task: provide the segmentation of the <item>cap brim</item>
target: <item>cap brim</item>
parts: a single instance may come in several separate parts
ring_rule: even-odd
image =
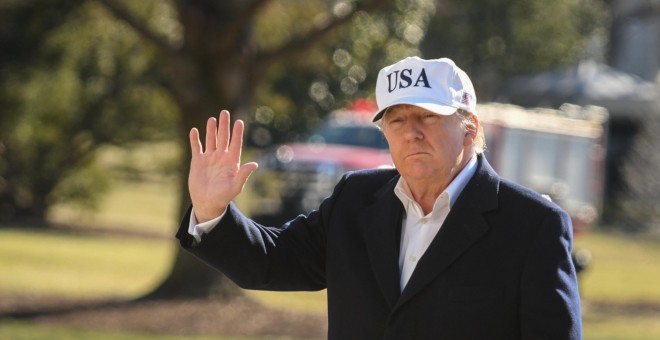
[[[454,114],[459,108],[454,107],[452,106],[426,102],[416,102],[413,100],[407,99],[399,102],[395,102],[384,108],[375,114],[372,120],[374,123],[381,119],[387,109],[396,105],[405,104],[416,106],[422,108],[440,115],[448,116]]]

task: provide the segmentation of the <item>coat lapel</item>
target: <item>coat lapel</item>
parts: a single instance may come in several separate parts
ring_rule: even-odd
[[[488,164],[483,156],[480,156],[477,171],[457,200],[438,233],[418,263],[396,306],[401,305],[418,293],[456,260],[488,231],[489,227],[482,214],[497,207],[497,196],[499,184],[499,178]]]
[[[372,270],[382,292],[390,306],[394,307],[400,295],[398,255],[399,251],[400,229],[404,207],[394,193],[394,188],[400,176],[396,176],[376,194],[376,202],[362,211],[360,218],[360,224],[362,228]]]

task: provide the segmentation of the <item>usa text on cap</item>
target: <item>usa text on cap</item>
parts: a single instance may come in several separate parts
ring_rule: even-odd
[[[408,104],[417,106],[441,115],[450,115],[461,109],[471,112],[476,114],[476,95],[472,84],[466,73],[462,70],[450,59],[446,58],[427,60],[416,57],[408,57],[394,64],[381,69],[378,76],[376,87],[376,98],[379,111],[373,116],[373,122],[380,120],[387,108],[400,104]]]

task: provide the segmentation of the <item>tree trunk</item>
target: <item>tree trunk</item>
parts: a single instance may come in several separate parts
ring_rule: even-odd
[[[181,111],[180,134],[180,141],[184,156],[181,161],[179,183],[179,216],[183,216],[190,204],[188,185],[188,175],[190,168],[190,155],[189,130],[196,126],[200,132],[200,139],[204,140],[206,122],[209,117],[216,116],[221,108],[230,108],[229,104],[238,100],[221,95],[230,92],[224,89],[216,90],[216,86],[209,86],[214,82],[207,78],[212,73],[200,66],[205,63],[191,64],[189,60],[178,59],[171,62],[171,78],[172,82],[169,88]],[[239,296],[243,293],[238,287],[221,273],[208,266],[181,248],[177,243],[176,256],[170,274],[156,289],[144,297],[156,299],[190,297],[204,297],[211,296],[225,298]],[[233,84],[229,81],[221,81],[226,84]],[[232,93],[241,93],[241,91],[233,90]]]
[[[166,279],[152,292],[145,296],[145,299],[163,299],[176,297],[179,298],[186,297],[195,298],[212,296],[223,298],[229,298],[239,296],[243,293],[236,285],[219,272],[212,269],[190,254],[177,245],[176,257],[170,273]]]

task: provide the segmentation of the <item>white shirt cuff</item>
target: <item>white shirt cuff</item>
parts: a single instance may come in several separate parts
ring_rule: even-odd
[[[194,208],[192,208],[190,216],[189,226],[188,229],[188,233],[194,237],[196,241],[196,243],[200,243],[202,235],[207,233],[211,231],[219,222],[226,213],[227,209],[219,216],[211,220],[201,223],[197,223],[194,212]]]

